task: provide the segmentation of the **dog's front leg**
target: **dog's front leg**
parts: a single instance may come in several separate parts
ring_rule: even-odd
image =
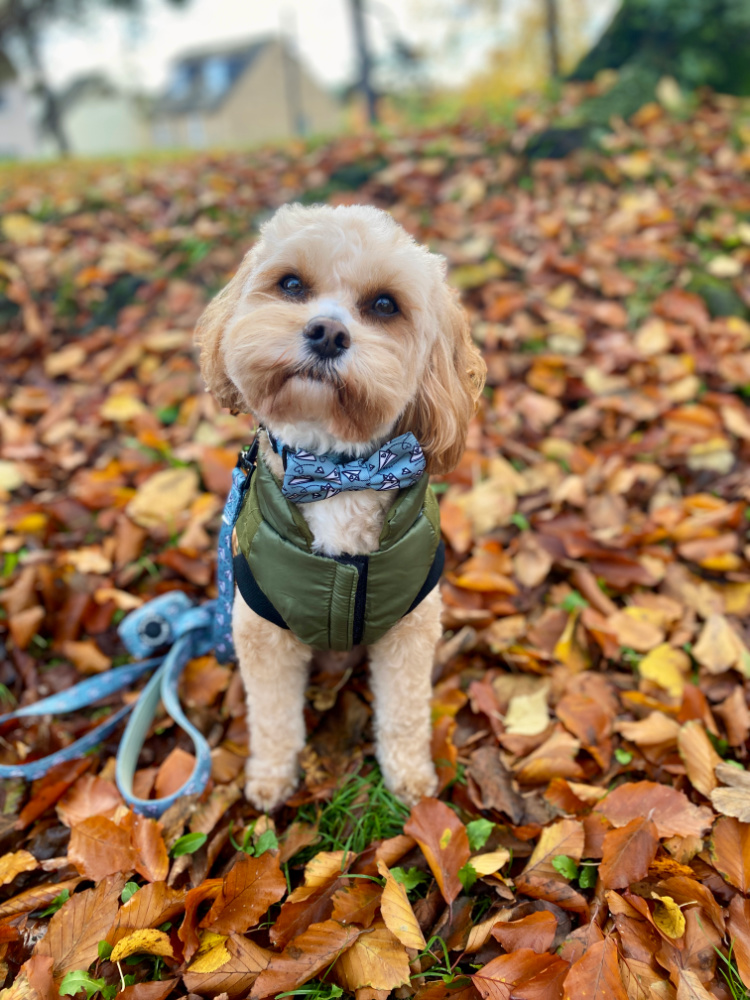
[[[415,804],[422,796],[431,795],[436,791],[437,780],[430,752],[431,726],[431,678],[436,644],[441,634],[440,618],[442,605],[439,589],[435,588],[416,609],[399,622],[370,649],[371,684],[375,699],[376,754],[388,788],[407,804]]]
[[[288,799],[298,783],[299,755],[305,744],[304,701],[311,651],[289,631],[282,629],[260,617],[246,605],[240,594],[236,591],[233,615],[233,638],[247,699],[250,753],[246,768],[245,796],[259,810],[270,811]]]

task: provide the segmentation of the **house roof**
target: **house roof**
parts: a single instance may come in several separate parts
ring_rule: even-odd
[[[157,115],[169,115],[216,110],[225,100],[239,79],[275,39],[261,38],[249,42],[207,46],[185,51],[174,63],[170,83],[164,95],[154,103],[153,113]]]

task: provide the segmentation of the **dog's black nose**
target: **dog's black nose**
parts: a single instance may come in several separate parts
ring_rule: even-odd
[[[328,317],[316,317],[311,320],[303,330],[303,335],[309,343],[310,349],[321,358],[330,359],[337,357],[349,348],[351,341],[349,332],[345,325],[339,321]]]

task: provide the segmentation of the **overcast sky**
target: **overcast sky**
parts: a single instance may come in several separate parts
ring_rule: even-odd
[[[53,84],[62,85],[81,73],[101,71],[142,91],[161,87],[167,75],[170,59],[181,50],[215,42],[235,41],[262,34],[283,32],[294,40],[305,61],[322,82],[332,85],[348,82],[353,78],[354,59],[349,0],[187,0],[184,7],[175,9],[162,0],[145,0],[147,13],[138,23],[111,13],[97,15],[87,26],[75,29],[58,27],[49,32],[45,42],[46,61]],[[445,68],[446,82],[455,82],[480,68],[483,54],[500,40],[519,5],[530,0],[502,0],[496,31],[490,34],[484,25],[457,15],[468,6],[457,0],[368,0],[369,22],[375,47],[385,48],[387,35],[397,33],[418,45],[432,47],[447,33],[463,35],[465,43]],[[604,22],[616,0],[598,0],[596,21]]]

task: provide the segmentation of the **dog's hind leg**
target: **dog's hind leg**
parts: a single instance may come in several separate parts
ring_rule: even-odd
[[[235,595],[233,618],[233,638],[247,699],[250,754],[246,767],[245,797],[259,810],[270,811],[284,802],[294,790],[298,782],[299,754],[305,745],[304,700],[311,650],[289,631],[282,629],[260,617],[247,606],[238,591]]]
[[[436,644],[441,634],[440,618],[442,605],[439,589],[435,588],[416,609],[399,622],[381,639],[370,647],[371,685],[375,699],[376,754],[388,788],[399,798],[408,804],[415,804],[422,796],[431,795],[436,791],[437,780],[430,752],[431,728],[431,678]]]

